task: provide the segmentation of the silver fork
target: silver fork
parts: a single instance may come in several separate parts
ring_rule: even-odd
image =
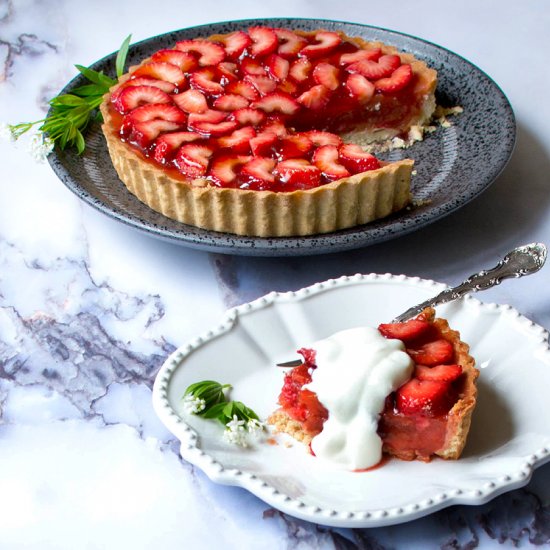
[[[546,246],[541,243],[532,243],[515,248],[504,257],[495,267],[473,274],[457,286],[444,290],[438,295],[410,308],[398,316],[394,318],[392,322],[403,322],[414,317],[427,307],[434,307],[460,298],[469,293],[486,290],[501,283],[506,278],[517,278],[537,272],[542,268],[546,260],[547,254]]]
[[[517,278],[537,272],[544,266],[547,255],[547,247],[541,243],[532,243],[515,248],[509,252],[495,267],[473,274],[457,286],[444,290],[438,295],[408,309],[398,316],[394,318],[392,322],[404,322],[418,315],[427,307],[434,307],[461,298],[467,294],[489,289],[501,283],[506,278]],[[277,366],[286,367],[298,366],[303,362],[299,359],[277,364]]]

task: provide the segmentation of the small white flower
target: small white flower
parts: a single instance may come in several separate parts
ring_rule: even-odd
[[[0,139],[7,140],[14,142],[16,139],[14,134],[10,125],[4,122],[0,123]]]
[[[189,394],[184,397],[183,402],[183,406],[186,413],[191,414],[196,414],[200,412],[205,409],[206,404],[205,400],[194,396],[195,395]]]
[[[46,136],[42,133],[38,132],[32,136],[30,143],[29,151],[31,155],[36,162],[44,162],[46,158],[51,152],[54,146],[54,142],[50,138]]]
[[[228,442],[239,446],[246,447],[248,446],[247,438],[247,434],[245,426],[245,421],[238,419],[237,415],[233,415],[232,420],[226,423],[226,428],[224,431],[223,438]]]
[[[248,431],[251,436],[258,439],[263,432],[265,428],[265,424],[256,419],[252,419],[248,421],[247,426]]]

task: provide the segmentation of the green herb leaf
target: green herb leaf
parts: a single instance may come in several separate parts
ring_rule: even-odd
[[[230,427],[229,423],[235,420],[244,422],[245,430],[248,430],[248,422],[253,421],[259,421],[259,417],[255,412],[240,401],[236,401],[228,400],[224,391],[231,388],[231,384],[223,384],[210,380],[206,380],[189,385],[182,397],[184,399],[192,398],[204,400],[205,405],[203,409],[194,413],[206,419],[211,419],[216,420],[225,426]]]
[[[201,416],[208,419],[215,419],[219,420],[222,424],[226,425],[226,417],[224,413],[224,409],[226,405],[225,401],[214,405],[210,407],[205,409],[200,415]]]
[[[29,123],[23,123],[9,126],[12,136],[17,139],[36,125],[40,124],[39,131],[46,133],[50,139],[63,150],[68,146],[75,147],[79,155],[85,151],[85,142],[83,134],[91,120],[101,120],[101,114],[97,109],[102,102],[104,96],[117,81],[104,74],[103,71],[98,71],[79,65],[74,65],[77,69],[90,83],[72,89],[72,93],[59,95],[50,101],[51,111],[46,119]],[[118,76],[122,75],[131,38],[130,34],[124,41],[118,53],[116,60],[116,71]]]
[[[124,73],[124,69],[131,39],[132,35],[130,33],[126,38],[122,44],[118,52],[116,59],[116,72],[118,79]]]
[[[89,81],[95,84],[100,87],[106,91],[117,82],[113,79],[107,76],[101,71],[96,71],[82,66],[77,64],[75,66],[79,72],[85,76]]]

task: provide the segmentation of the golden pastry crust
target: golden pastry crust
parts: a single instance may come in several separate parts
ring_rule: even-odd
[[[100,107],[104,121],[102,127],[113,164],[120,179],[131,193],[155,211],[183,223],[204,229],[245,236],[268,237],[302,236],[327,233],[368,223],[388,216],[406,207],[411,202],[410,183],[413,166],[413,160],[403,160],[389,164],[382,163],[381,168],[358,174],[311,189],[288,192],[261,191],[216,187],[203,178],[193,180],[146,159],[139,150],[120,140],[118,129],[119,116],[111,108],[111,94],[131,76],[127,72],[105,97]],[[400,53],[394,48],[378,42],[369,42],[340,33],[344,39],[354,42],[361,48],[380,47],[383,53],[394,53],[399,55],[404,63],[410,63],[416,77],[415,84],[425,96],[424,106],[414,123],[420,126],[429,120],[435,107],[434,92],[437,78],[436,72],[410,54]],[[380,138],[380,129],[363,124],[356,131],[344,135],[345,140],[361,144]],[[390,134],[403,132],[404,128],[395,128]],[[296,33],[305,36],[317,31]],[[208,40],[214,40],[221,35],[213,35]],[[149,57],[139,65],[149,62]]]
[[[458,459],[464,449],[471,423],[472,415],[476,405],[477,391],[476,383],[479,373],[475,366],[475,360],[469,353],[469,345],[461,341],[459,332],[451,329],[447,321],[441,318],[435,318],[435,310],[431,308],[426,308],[419,317],[434,324],[440,332],[443,338],[450,342],[454,347],[456,362],[462,366],[463,374],[459,398],[447,415],[444,444],[434,455],[446,459]],[[308,446],[314,436],[304,431],[301,423],[293,419],[280,408],[270,415],[267,422],[274,427],[275,432],[288,434]],[[424,455],[416,450],[398,451],[383,443],[383,453],[406,461],[415,460],[429,461],[433,457]]]
[[[472,415],[475,408],[477,397],[477,390],[476,381],[479,375],[479,371],[475,366],[475,360],[469,353],[469,345],[461,341],[459,332],[451,329],[446,319],[435,318],[435,310],[427,307],[422,314],[427,321],[432,321],[440,331],[443,337],[450,342],[453,346],[457,363],[462,366],[463,374],[460,398],[448,414],[447,429],[444,447],[435,454],[446,459],[455,459],[459,458],[465,446],[471,423]]]
[[[203,179],[185,181],[170,175],[159,166],[147,161],[138,151],[121,142],[109,121],[110,115],[104,112],[105,123],[103,128],[112,162],[120,178],[131,193],[154,210],[172,219],[201,228],[240,235],[266,237],[299,236],[325,233],[367,223],[389,215],[405,207],[410,201],[410,177],[413,165],[413,160],[404,160],[311,189],[288,192],[275,192],[212,187]]]

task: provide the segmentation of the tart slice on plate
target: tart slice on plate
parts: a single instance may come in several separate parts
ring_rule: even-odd
[[[416,140],[435,109],[436,72],[410,54],[399,52],[391,46],[321,29],[309,32],[267,27],[252,27],[231,33],[178,41],[169,49],[160,50],[122,76],[100,105],[104,120],[103,130],[115,169],[126,187],[151,208],[173,219],[202,228],[250,236],[293,236],[325,233],[354,226],[390,215],[409,205],[413,161],[382,162],[361,146],[397,137]]]
[[[403,323],[381,324],[377,329],[365,327],[343,331],[300,351],[304,358],[303,363],[286,373],[279,399],[280,408],[270,416],[269,421],[278,431],[285,432],[310,446],[313,454],[354,470],[372,467],[386,454],[400,459],[429,461],[436,456],[446,459],[458,459],[465,445],[476,400],[476,379],[479,374],[467,344],[461,341],[459,333],[451,329],[446,320],[435,317],[434,308],[427,308],[417,318]]]

